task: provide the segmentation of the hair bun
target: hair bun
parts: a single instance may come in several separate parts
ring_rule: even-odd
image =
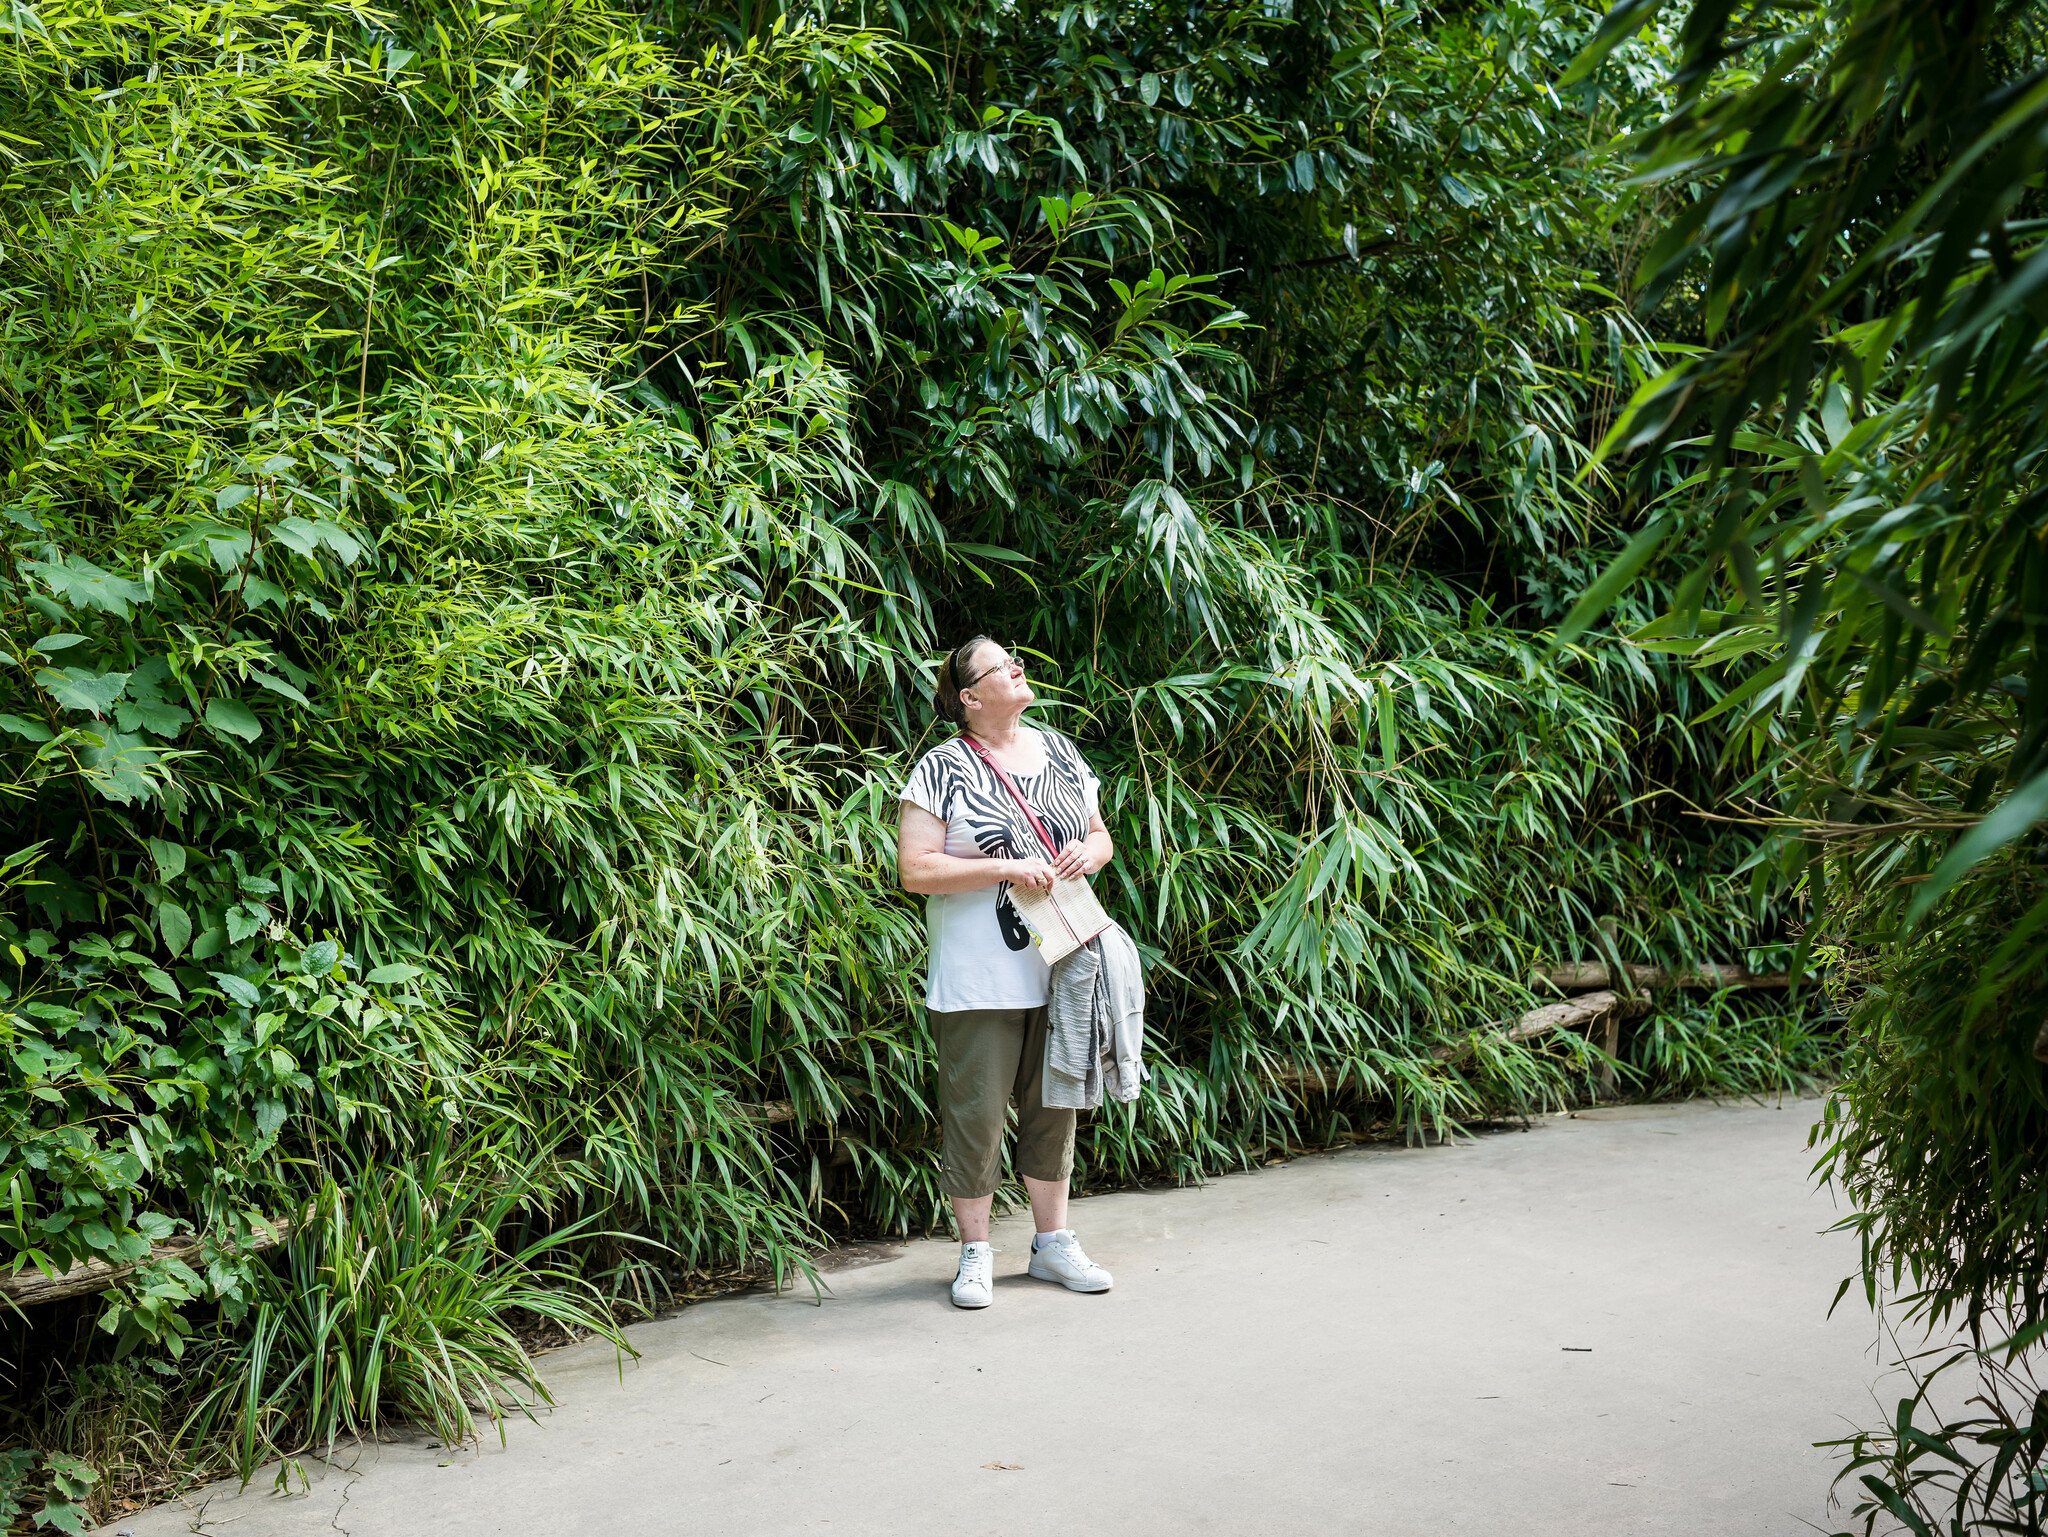
[[[962,668],[977,647],[990,642],[986,635],[976,634],[950,652],[940,664],[936,677],[937,686],[932,696],[933,707],[940,718],[960,728],[966,728],[967,712],[960,698]]]

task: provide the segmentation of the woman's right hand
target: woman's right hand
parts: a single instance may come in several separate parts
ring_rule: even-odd
[[[1051,865],[1043,859],[1023,859],[1009,861],[1003,878],[1012,884],[1047,890],[1051,889],[1055,876]]]

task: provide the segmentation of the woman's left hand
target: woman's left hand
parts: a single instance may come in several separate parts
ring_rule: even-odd
[[[1055,873],[1062,879],[1080,879],[1092,874],[1099,866],[1092,856],[1088,838],[1070,842],[1061,850],[1052,862]]]

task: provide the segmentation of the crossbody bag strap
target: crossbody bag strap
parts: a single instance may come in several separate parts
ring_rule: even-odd
[[[1023,812],[1045,847],[1049,857],[1057,858],[1058,847],[1010,774],[979,741],[969,733],[962,732],[962,736],[970,749],[976,753],[991,770]]]

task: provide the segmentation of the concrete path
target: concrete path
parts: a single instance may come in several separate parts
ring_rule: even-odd
[[[620,1380],[610,1351],[584,1346],[543,1360],[562,1405],[544,1425],[512,1424],[508,1445],[453,1453],[418,1442],[363,1451],[295,1497],[216,1490],[118,1523],[137,1537],[201,1531],[232,1537],[545,1537],[782,1534],[1299,1534],[1756,1534],[1825,1532],[1833,1456],[1810,1445],[1873,1417],[1874,1327],[1853,1297],[1827,1322],[1830,1299],[1857,1256],[1808,1180],[1811,1103],[1604,1110],[1440,1149],[1347,1151],[1180,1190],[1121,1193],[1077,1203],[1073,1220],[1091,1254],[1117,1275],[1112,1294],[1081,1297],[1023,1277],[1029,1219],[998,1225],[996,1305],[972,1314],[947,1303],[956,1248],[929,1242],[869,1251],[892,1258],[831,1274],[832,1297],[726,1298],[632,1330],[642,1357]]]

